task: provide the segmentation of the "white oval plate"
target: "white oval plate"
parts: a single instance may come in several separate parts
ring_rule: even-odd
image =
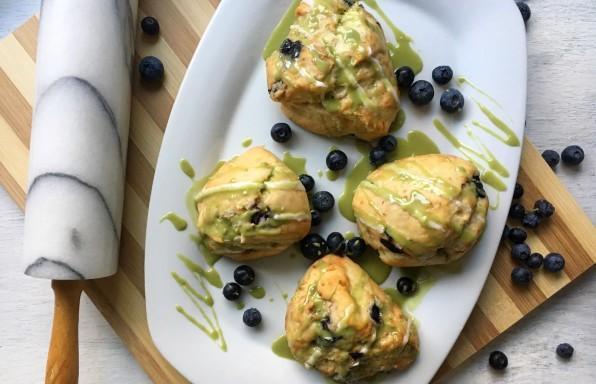
[[[287,120],[267,94],[262,48],[290,1],[270,0],[236,1],[224,0],[220,5],[192,60],[172,111],[157,165],[148,217],[145,271],[147,314],[150,332],[158,349],[189,380],[200,383],[254,383],[275,382],[294,383],[323,382],[322,377],[292,361],[277,357],[271,350],[271,342],[284,332],[285,303],[278,289],[291,295],[308,265],[302,257],[277,256],[252,263],[258,275],[258,282],[268,290],[264,300],[246,298],[246,305],[260,308],[264,319],[261,328],[251,329],[242,324],[242,312],[226,301],[217,289],[210,288],[229,349],[227,354],[175,310],[177,303],[193,312],[192,303],[169,274],[173,271],[192,279],[175,255],[180,251],[200,263],[202,258],[186,232],[177,232],[167,223],[159,224],[159,219],[166,211],[174,211],[187,218],[183,197],[191,182],[179,169],[178,161],[183,157],[193,164],[199,177],[208,173],[218,160],[229,158],[244,151],[241,142],[249,136],[255,145],[264,145],[279,156],[286,150],[308,158],[307,171],[315,177],[319,190],[329,190],[338,198],[343,187],[344,176],[334,182],[316,176],[316,171],[325,169],[325,156],[330,145],[337,145],[348,153],[350,169],[360,157],[349,140],[331,140],[311,134],[294,125],[294,137],[288,145],[275,144],[268,134],[273,123]],[[498,0],[377,0],[395,24],[411,36],[424,61],[424,69],[417,78],[430,80],[432,68],[448,63],[460,75],[466,76],[499,102],[503,110],[496,109],[521,140],[524,130],[526,90],[526,54],[524,25],[514,2]],[[482,239],[464,261],[460,272],[443,275],[414,312],[420,324],[420,354],[414,365],[404,372],[387,376],[383,382],[420,383],[429,381],[443,362],[462,329],[481,291],[494,257],[507,214],[519,163],[521,148],[507,146],[480,131],[480,138],[512,174],[505,181],[509,187],[500,196],[501,206],[489,212],[488,226]],[[444,116],[438,107],[441,88],[435,87],[437,92],[430,108],[416,109],[402,96],[402,102],[407,114],[406,124],[396,135],[403,136],[414,129],[423,131],[435,141],[443,153],[459,154],[432,126],[433,117],[440,116],[460,140],[469,142],[464,125],[474,119],[486,120],[471,98],[491,104],[488,98],[466,86],[461,88],[467,101],[464,113],[456,119]],[[316,231],[326,235],[332,231],[354,230],[355,226],[341,217],[336,208]],[[222,259],[216,266],[224,281],[231,281],[235,263]],[[384,285],[393,286],[399,273],[395,270]],[[496,191],[487,187],[492,203],[496,201]],[[388,40],[392,38],[383,22]]]

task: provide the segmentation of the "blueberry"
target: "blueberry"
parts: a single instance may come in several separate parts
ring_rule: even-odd
[[[506,239],[504,238],[508,238],[508,234],[510,230],[509,226],[505,224],[502,235],[501,240]]]
[[[338,232],[333,232],[329,234],[326,241],[329,252],[338,255],[342,255],[345,250],[345,242],[344,238],[342,234]]]
[[[574,165],[572,166],[579,165],[584,159],[584,152],[582,148],[576,145],[572,145],[565,148],[561,154],[561,159],[565,165]]]
[[[565,265],[565,260],[561,254],[555,253],[550,253],[544,258],[543,267],[547,272],[558,272],[562,270]]]
[[[309,175],[305,174],[299,175],[299,179],[302,184],[307,192],[311,191],[314,187],[315,185],[315,181],[313,177]]]
[[[380,139],[378,144],[377,146],[382,149],[386,152],[394,152],[397,147],[397,140],[394,136],[390,135],[386,135]]]
[[[531,11],[530,7],[524,2],[522,1],[516,1],[516,4],[520,11],[524,22],[526,22],[530,19],[531,15]]]
[[[312,204],[314,208],[320,212],[327,212],[333,208],[335,202],[334,198],[332,194],[326,191],[318,191],[313,195],[312,200]]]
[[[320,212],[316,210],[312,210],[310,211],[311,215],[311,226],[317,226],[321,224],[321,220],[322,221]]]
[[[489,358],[489,364],[493,369],[497,370],[501,370],[505,369],[508,365],[508,359],[506,355],[502,352],[500,351],[494,351],[490,353]]]
[[[566,343],[562,343],[557,346],[556,351],[557,355],[562,358],[565,359],[570,359],[574,353],[574,349],[570,344]]]
[[[533,277],[533,273],[528,269],[524,267],[520,267],[518,266],[513,269],[511,273],[511,278],[514,283],[524,285],[529,284]]]
[[[238,284],[242,285],[247,286],[253,283],[255,279],[255,272],[250,266],[246,265],[239,265],[234,271],[234,279]]]
[[[142,18],[141,25],[141,27],[144,33],[148,34],[149,35],[156,35],[160,32],[160,27],[158,22],[156,18],[149,16]]]
[[[300,248],[303,255],[305,257],[308,259],[313,260],[319,259],[327,253],[327,247],[326,242],[319,234],[312,233],[303,238],[300,242]]]
[[[379,147],[375,147],[370,151],[369,155],[369,159],[371,164],[377,167],[387,162],[387,153],[383,149]]]
[[[432,77],[434,81],[438,84],[443,85],[447,84],[452,79],[453,75],[453,70],[448,66],[439,66],[435,68],[434,68],[432,72]]]
[[[395,74],[398,86],[401,87],[409,88],[412,84],[414,80],[415,76],[414,72],[411,67],[407,66],[403,66],[395,70]]]
[[[338,171],[343,169],[347,166],[348,159],[347,155],[342,151],[337,149],[330,151],[326,158],[326,164],[329,169],[333,171]]]
[[[223,294],[226,299],[231,301],[236,300],[241,296],[242,289],[239,284],[232,282],[230,282],[225,285],[223,289]]]
[[[159,58],[152,56],[146,56],[140,60],[138,67],[139,72],[142,78],[142,79],[150,81],[159,81],[163,79],[164,75],[164,68],[163,64]]]
[[[526,259],[525,263],[527,267],[533,269],[537,269],[541,267],[543,262],[543,256],[539,253],[533,253]]]
[[[413,294],[417,289],[417,285],[415,281],[408,277],[404,276],[398,279],[397,284],[397,290],[403,295],[404,295],[408,296]]]
[[[358,257],[362,256],[366,248],[366,244],[362,238],[358,237],[355,237],[347,241],[346,248],[346,254],[350,257]]]
[[[521,228],[517,227],[515,227],[510,229],[507,236],[510,241],[515,244],[519,244],[524,243],[524,242],[527,238],[527,234],[525,230]]]
[[[534,229],[537,228],[540,223],[540,216],[534,212],[529,212],[524,215],[524,216],[522,220],[522,224],[525,228],[526,227]]]
[[[520,262],[525,262],[525,260],[527,260],[531,253],[530,247],[526,244],[524,243],[520,243],[522,244],[514,244],[511,248],[511,254],[512,258]]]
[[[299,57],[302,47],[302,43],[299,41],[293,41],[290,39],[285,39],[282,43],[280,47],[280,53],[281,53],[294,59]]]
[[[541,200],[537,200],[534,204],[534,208],[537,215],[543,218],[549,217],[553,215],[555,211],[555,208],[551,203],[544,199],[539,199]]]
[[[290,140],[292,136],[292,131],[290,127],[287,123],[281,122],[273,125],[271,129],[271,136],[273,140],[280,143],[284,143]]]
[[[522,185],[516,182],[515,184],[513,196],[513,199],[518,199],[522,197],[524,192],[524,189]]]
[[[382,314],[380,308],[375,304],[373,304],[370,310],[370,316],[373,321],[378,324],[381,323],[381,316]]]
[[[254,327],[258,326],[261,322],[262,318],[261,314],[259,310],[255,308],[250,308],[246,310],[245,310],[243,314],[243,320],[244,324],[250,327]]]
[[[356,0],[344,0],[345,3],[350,7],[355,4]]]
[[[559,153],[553,150],[545,150],[542,154],[542,156],[545,161],[550,167],[554,167],[559,164],[560,158]]]
[[[464,106],[465,101],[463,96],[460,91],[451,88],[444,91],[442,95],[440,101],[440,105],[443,110],[448,113],[454,113],[462,110]]]
[[[525,213],[525,208],[519,203],[513,202],[515,203],[512,203],[510,208],[509,215],[512,218],[517,219],[521,219],[524,217]]]
[[[414,82],[409,89],[408,95],[413,104],[420,106],[430,103],[434,96],[434,89],[431,83],[427,81],[423,80],[419,80]]]

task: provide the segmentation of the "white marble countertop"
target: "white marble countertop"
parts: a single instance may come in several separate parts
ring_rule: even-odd
[[[594,223],[596,216],[596,72],[596,2],[581,0],[543,0],[528,2],[534,14],[528,25],[529,78],[527,132],[533,143],[541,150],[549,148],[561,150],[568,144],[579,144],[584,148],[587,158],[579,169],[573,170],[559,166],[557,173]],[[449,381],[453,383],[560,383],[572,379],[576,383],[596,383],[596,333],[593,326],[596,313],[596,274],[594,269],[523,320],[458,371]],[[20,260],[23,229],[23,214],[0,187],[0,269],[4,271],[0,284],[0,383],[39,383],[43,381],[53,308],[53,295],[48,281],[29,278],[23,275]],[[80,383],[142,383],[150,381],[113,331],[87,298],[83,296],[80,313]],[[0,37],[8,33],[38,10],[40,0],[0,0]],[[504,374],[498,374],[487,367],[488,352],[495,349],[503,350],[509,356],[509,366]],[[554,353],[557,343],[568,342],[576,348],[572,361],[562,362]]]

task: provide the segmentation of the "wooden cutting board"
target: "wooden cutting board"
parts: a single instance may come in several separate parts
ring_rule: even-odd
[[[183,76],[201,36],[220,0],[140,0],[139,19],[148,14],[157,17],[161,25],[160,38],[151,38],[137,33],[136,59],[148,55],[159,56],[165,64],[166,76],[163,87],[157,90],[148,90],[139,84],[138,77],[134,79],[126,188],[119,273],[113,277],[85,282],[85,291],[154,382],[177,383],[186,381],[158,352],[152,342],[147,327],[144,296],[144,250],[147,210],[156,161],[169,114]],[[556,275],[539,272],[527,290],[511,285],[510,273],[513,266],[507,245],[501,246],[478,302],[454,347],[436,377],[440,378],[475,354],[491,341],[596,263],[596,232],[592,224],[528,140],[526,138],[519,177],[526,191],[522,200],[527,207],[543,196],[557,207],[556,215],[542,225],[537,233],[531,232],[528,241],[533,250],[545,254],[553,250],[566,256],[567,263],[564,272]],[[14,33],[0,41],[0,182],[21,208],[25,205],[28,156],[32,110],[34,103],[34,73],[38,20],[35,16]]]

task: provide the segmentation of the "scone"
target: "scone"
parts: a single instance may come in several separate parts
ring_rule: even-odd
[[[384,291],[373,281],[363,269],[348,258],[334,255],[328,255],[312,264],[305,274],[289,304],[285,320],[285,327],[288,344],[296,360],[308,368],[314,368],[335,380],[346,382],[353,382],[376,374],[394,369],[406,369],[415,359],[418,352],[418,336],[413,320],[406,316]]]
[[[484,231],[489,203],[476,167],[470,162],[451,155],[432,154],[407,158],[383,165],[368,176],[356,189],[352,204],[361,235],[370,246],[379,251],[381,260],[390,265],[404,267],[443,264],[451,262],[462,257],[477,241]]]
[[[335,0],[315,1],[312,6],[303,1],[296,9],[296,19],[282,45],[266,59],[268,89],[271,99],[282,104],[282,110],[289,118],[309,131],[326,136],[337,137],[352,134],[364,140],[372,140],[386,135],[399,109],[398,92],[384,34],[378,22],[356,1]]]
[[[204,187],[195,197],[198,213],[197,227],[204,243],[213,253],[226,256],[236,260],[248,260],[277,254],[305,236],[309,231],[311,219],[307,195],[296,174],[270,152],[260,147],[255,147],[225,163],[210,177]]]

